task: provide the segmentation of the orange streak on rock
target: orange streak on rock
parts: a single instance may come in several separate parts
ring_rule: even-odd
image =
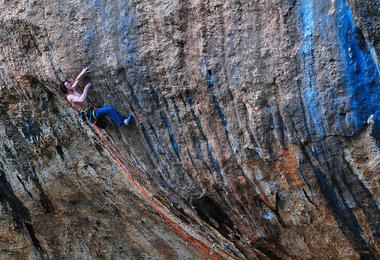
[[[283,173],[286,180],[290,188],[304,186],[303,181],[299,175],[298,170],[298,162],[296,156],[296,152],[292,146],[290,146],[287,150],[283,150],[282,155],[282,160],[279,160],[275,162],[275,169],[278,171]]]

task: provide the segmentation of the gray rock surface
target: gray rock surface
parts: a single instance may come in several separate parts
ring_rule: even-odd
[[[99,105],[113,105],[123,116],[133,112],[135,120],[129,126],[117,127],[111,121],[102,134],[127,170],[176,224],[208,250],[212,249],[220,259],[380,259],[380,176],[380,140],[379,1],[331,0],[177,1],[97,1],[0,1],[0,259],[209,259],[204,252],[184,239],[160,216],[122,171],[90,124],[81,121],[75,108],[71,107],[59,90],[61,80],[73,80],[84,66],[93,69],[83,84],[91,81],[94,86],[89,95],[92,102]]]

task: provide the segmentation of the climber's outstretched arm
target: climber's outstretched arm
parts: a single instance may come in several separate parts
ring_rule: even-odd
[[[86,69],[85,67],[77,77],[74,83],[71,88],[74,89],[75,89],[75,88],[80,81],[81,81],[85,74],[89,73],[90,71],[90,70],[87,66]]]

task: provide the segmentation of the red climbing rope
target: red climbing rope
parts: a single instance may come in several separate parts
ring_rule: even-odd
[[[218,259],[216,255],[211,253],[213,252],[209,250],[203,246],[198,242],[185,233],[182,229],[169,218],[145,191],[141,187],[138,182],[136,182],[132,176],[125,168],[107,142],[104,138],[100,131],[96,126],[96,121],[93,125],[95,130],[105,146],[119,166],[134,185],[140,192],[150,203],[163,218],[180,234],[188,241],[196,246],[203,251],[209,255],[212,255],[213,259],[217,260]]]

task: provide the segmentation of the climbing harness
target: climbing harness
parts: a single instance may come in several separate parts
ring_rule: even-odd
[[[213,252],[216,245],[213,245],[211,250],[209,250],[202,245],[193,238],[188,235],[176,224],[175,224],[153,200],[154,196],[150,197],[149,195],[132,176],[126,169],[109,145],[101,133],[97,126],[97,121],[93,122],[93,126],[99,137],[115,161],[119,166],[128,178],[134,185],[143,196],[151,205],[168,223],[170,225],[181,235],[186,239],[186,245],[188,241],[206,253],[212,256],[214,260],[218,259],[217,255]]]
[[[107,125],[105,121],[104,121],[100,118],[98,119],[95,114],[95,110],[97,109],[94,105],[90,104],[85,108],[86,109],[81,110],[79,114],[81,119],[85,122],[87,117],[92,125],[93,124],[102,129],[105,129]]]
[[[90,104],[87,107],[81,111],[80,112],[80,116],[83,121],[86,121],[86,116],[90,121],[90,123],[92,123],[96,122],[95,110],[96,108]]]

